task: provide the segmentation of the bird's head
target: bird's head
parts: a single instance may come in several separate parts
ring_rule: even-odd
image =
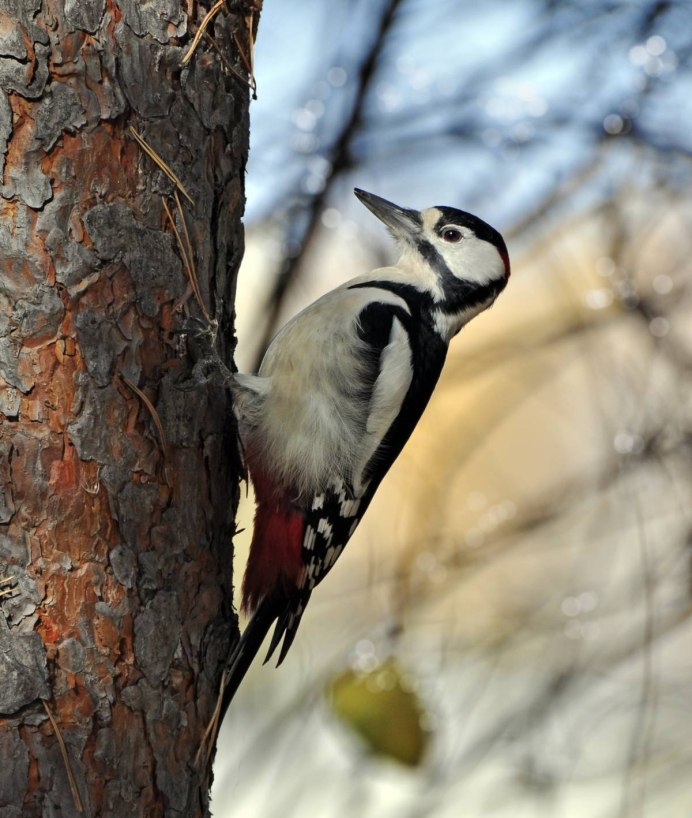
[[[481,219],[467,212],[450,207],[438,206],[419,211],[403,208],[371,193],[355,189],[355,195],[376,216],[384,223],[403,251],[398,266],[418,274],[439,304],[445,303],[454,311],[477,304],[487,306],[505,286],[510,275],[510,263],[506,245],[500,233]]]

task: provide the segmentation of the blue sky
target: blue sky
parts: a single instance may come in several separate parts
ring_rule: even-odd
[[[645,31],[642,22],[652,2],[562,2],[549,14],[540,0],[492,0],[477,5],[450,0],[434,3],[411,0],[400,4],[394,24],[386,40],[351,149],[354,167],[337,178],[330,193],[331,204],[356,211],[346,194],[357,184],[408,205],[446,204],[479,210],[505,229],[596,157],[609,130],[612,142],[622,142],[604,169],[606,184],[617,184],[621,174],[632,174],[632,140],[617,135],[633,125],[638,136],[659,146],[692,151],[692,91],[687,54],[689,47],[689,4],[677,3]],[[307,0],[301,3],[266,3],[255,53],[259,97],[252,107],[251,155],[248,172],[248,224],[282,213],[290,201],[319,191],[329,170],[329,148],[353,101],[355,73],[365,47],[372,40],[382,4],[367,0],[336,0],[328,4]]]

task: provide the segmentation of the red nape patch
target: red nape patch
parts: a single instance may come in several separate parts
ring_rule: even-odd
[[[509,256],[508,252],[506,248],[499,250],[502,260],[503,260],[506,272],[506,278],[509,279],[511,272],[511,268]]]
[[[283,498],[277,497],[270,487],[270,482],[253,474],[253,481],[257,503],[252,541],[242,589],[242,609],[247,612],[254,610],[263,598],[280,588],[291,588],[297,585],[302,567],[302,546],[304,531],[303,515]]]

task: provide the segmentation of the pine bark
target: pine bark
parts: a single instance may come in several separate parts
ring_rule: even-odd
[[[189,380],[193,359],[183,326],[201,313],[189,284],[178,243],[162,202],[167,201],[184,242],[184,227],[170,178],[146,154],[129,129],[134,128],[179,178],[191,201],[179,190],[203,303],[218,326],[218,349],[227,360],[232,353],[235,278],[243,249],[244,170],[247,156],[249,91],[243,80],[253,19],[229,2],[217,12],[189,63],[181,60],[210,5],[167,0],[0,0],[0,583],[0,688],[0,816],[79,815],[99,816],[207,816],[209,775],[195,768],[194,757],[214,706],[223,662],[238,631],[230,603],[232,538],[240,469],[228,396],[222,388]]]

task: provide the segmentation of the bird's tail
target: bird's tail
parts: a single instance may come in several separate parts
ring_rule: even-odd
[[[220,720],[224,716],[236,692],[272,625],[281,612],[283,606],[269,596],[261,601],[251,618],[230,658],[224,675],[225,683],[220,711]]]
[[[222,685],[213,714],[206,728],[195,758],[195,766],[199,768],[202,764],[207,765],[216,742],[217,735],[226,712],[231,702],[271,626],[276,619],[281,608],[272,598],[266,598],[260,603],[246,627],[237,645],[229,658],[222,677]]]

